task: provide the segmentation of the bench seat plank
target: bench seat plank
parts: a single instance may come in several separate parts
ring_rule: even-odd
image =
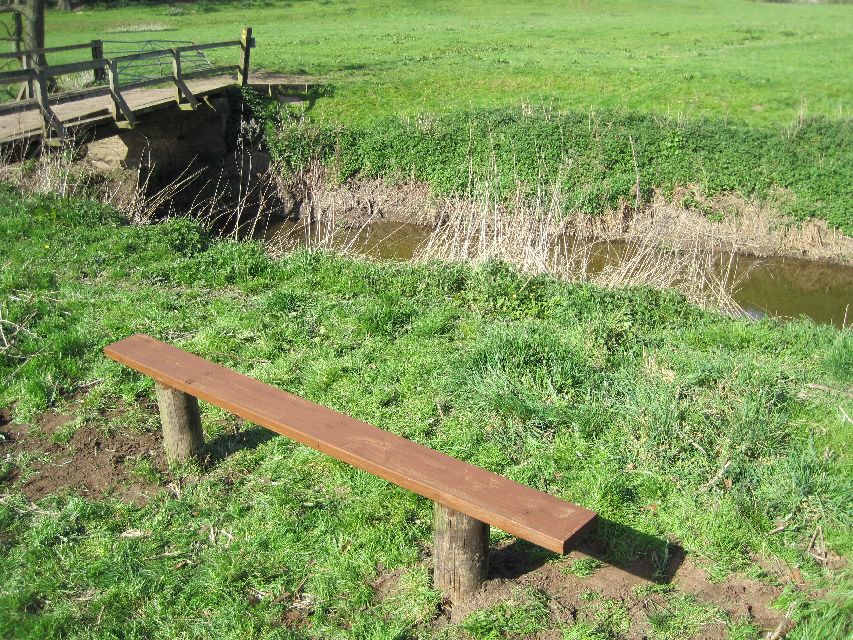
[[[570,548],[569,542],[592,525],[596,517],[594,512],[452,457],[243,375],[145,335],[137,334],[106,347],[104,351],[107,356],[160,382],[203,400],[393,483],[557,553],[566,553]]]

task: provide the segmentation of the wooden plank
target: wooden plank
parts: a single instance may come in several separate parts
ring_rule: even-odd
[[[30,110],[38,107],[38,102],[34,99],[28,99],[19,101],[11,102],[0,104],[0,115],[3,115],[13,113],[17,113]]]
[[[119,64],[154,58],[167,57],[171,57],[172,53],[172,49],[165,49],[163,50],[147,51],[134,54],[129,54],[115,57],[110,60],[114,63]]]
[[[225,41],[213,43],[188,45],[177,47],[174,49],[179,52],[186,52],[201,51],[213,49],[240,46],[241,42],[240,40],[234,40],[232,41]]]
[[[172,82],[172,78],[169,76],[160,76],[162,77],[152,78],[145,80],[128,83],[120,85],[121,91],[127,91],[154,86],[168,84]]]
[[[18,70],[5,72],[0,72],[0,85],[5,84],[11,84],[28,81],[36,77],[36,73],[35,70],[29,69]]]
[[[238,74],[238,67],[234,65],[224,65],[188,72],[183,72],[181,77],[186,80],[223,75],[221,76],[234,75]]]
[[[80,49],[86,49],[91,48],[92,42],[90,41],[82,44],[68,45],[57,47],[44,48],[18,51],[14,52],[6,52],[0,53],[0,59],[15,58],[19,58],[24,55],[28,54],[36,56],[44,54],[75,50]]]
[[[138,334],[108,346],[103,350],[107,356],[167,385],[199,398],[324,453],[449,507],[555,552],[568,552],[570,541],[593,525],[596,517],[594,512],[449,456],[225,368],[145,335]]]
[[[49,65],[38,69],[39,72],[43,73],[45,77],[53,77],[92,70],[100,70],[105,68],[107,62],[103,59],[99,59],[59,65]]]
[[[65,104],[77,101],[109,95],[112,92],[108,86],[96,86],[62,93],[49,95],[48,99],[51,104]]]
[[[196,45],[188,45],[167,49],[143,52],[115,57],[112,60],[118,64],[154,58],[165,57],[172,57],[173,51],[182,52],[187,52],[200,51],[221,48],[240,46],[242,41],[236,40]]]

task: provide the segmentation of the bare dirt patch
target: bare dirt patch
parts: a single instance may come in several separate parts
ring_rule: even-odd
[[[39,416],[31,427],[13,423],[9,410],[0,411],[0,457],[12,463],[12,469],[0,484],[17,486],[28,499],[37,500],[52,494],[68,492],[95,499],[110,496],[138,505],[143,504],[162,487],[151,478],[151,472],[164,473],[167,469],[159,433],[123,431],[106,432],[93,425],[85,424],[76,429],[67,441],[62,437],[56,437],[76,419],[72,409],[71,413],[46,413]],[[117,410],[103,416],[112,419],[120,418],[122,410]],[[144,465],[149,473],[140,472],[140,464]]]
[[[578,560],[594,559],[601,556],[587,542],[564,558],[548,557],[533,553],[517,543],[509,543],[492,550],[490,578],[478,594],[466,602],[453,605],[438,624],[462,621],[468,614],[512,599],[519,589],[528,589],[547,594],[554,624],[570,625],[579,622],[593,623],[610,602],[625,609],[630,620],[629,631],[619,636],[629,640],[642,640],[653,634],[648,617],[668,608],[665,591],[655,591],[661,585],[671,585],[672,595],[694,597],[698,605],[714,608],[733,619],[748,622],[770,632],[786,620],[785,612],[771,608],[772,603],[782,594],[783,586],[770,584],[735,574],[720,582],[714,582],[696,560],[680,551],[673,554],[664,575],[655,575],[651,563],[638,562],[629,567],[619,567],[604,563],[584,578],[567,571]],[[725,617],[721,615],[702,626],[696,637],[707,639],[725,637]]]

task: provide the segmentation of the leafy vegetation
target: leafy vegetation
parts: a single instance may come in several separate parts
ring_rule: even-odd
[[[120,33],[121,43],[106,44],[107,55],[148,40],[220,41],[236,38],[238,23],[254,24],[259,45],[253,56],[256,67],[289,74],[322,76],[325,88],[308,102],[308,124],[286,124],[280,146],[295,165],[314,155],[332,161],[342,177],[358,174],[388,178],[417,177],[441,193],[464,193],[486,176],[495,192],[505,196],[520,181],[527,192],[557,188],[566,208],[596,213],[659,188],[668,194],[677,186],[688,186],[707,196],[727,191],[773,203],[795,220],[817,217],[850,234],[853,228],[849,204],[853,195],[849,97],[853,92],[852,76],[836,70],[853,68],[853,54],[847,44],[853,32],[853,7],[725,1],[663,0],[651,12],[645,3],[629,0],[594,2],[504,2],[498,6],[478,0],[403,4],[362,0],[328,0],[321,2],[202,2],[172,6],[148,5],[73,13],[55,12],[48,17],[49,45]],[[233,62],[233,52],[213,52],[215,63]]]
[[[147,227],[127,226],[114,211],[92,202],[29,196],[5,188],[0,193],[0,240],[5,248],[0,276],[0,302],[8,346],[0,357],[0,404],[25,422],[76,394],[85,409],[76,423],[127,434],[156,428],[156,416],[138,403],[153,396],[152,382],[102,357],[101,346],[134,332],[145,332],[325,405],[598,511],[604,518],[594,540],[608,563],[665,562],[675,540],[721,580],[731,571],[760,572],[753,560],[764,557],[801,572],[805,586],[789,590],[780,606],[793,604],[799,625],[790,638],[845,637],[849,624],[849,577],[822,566],[806,550],[818,525],[830,550],[847,558],[853,549],[850,401],[807,387],[811,383],[840,387],[850,382],[851,333],[807,322],[745,321],[700,311],[675,293],[642,289],[614,291],[520,276],[507,266],[377,264],[298,250],[275,262],[255,242],[215,242],[194,222],[178,218]],[[3,485],[0,519],[0,636],[26,638],[327,637],[505,637],[555,625],[544,600],[528,593],[485,612],[438,632],[432,626],[439,597],[430,587],[422,550],[430,544],[430,503],[319,453],[239,422],[214,407],[202,406],[205,428],[212,450],[241,432],[250,444],[199,469],[177,469],[145,506],[59,494],[29,504],[15,483]],[[686,637],[718,615],[673,589],[647,621],[660,637]],[[624,632],[627,614],[621,602],[590,599],[597,613],[565,631],[566,637],[613,638]],[[371,587],[376,577],[394,570],[401,576],[394,590],[383,593]],[[755,637],[748,620],[726,620],[734,637]],[[25,474],[30,461],[25,456],[4,462]],[[156,479],[158,472],[137,463],[134,473]],[[130,408],[124,416],[103,417],[119,405]]]
[[[533,636],[538,632],[548,629],[549,614],[546,595],[536,592],[521,592],[511,601],[502,602],[488,609],[476,612],[468,616],[462,625],[462,629],[476,640],[519,640]]]
[[[415,119],[384,119],[362,125],[316,124],[293,115],[282,124],[278,110],[267,108],[264,113],[271,145],[290,170],[301,169],[314,158],[334,168],[342,180],[357,175],[396,180],[414,178],[427,182],[439,193],[468,193],[485,185],[496,196],[508,198],[520,187],[525,195],[533,195],[543,188],[557,190],[565,210],[598,213],[617,206],[620,201],[634,201],[639,186],[640,197],[648,201],[656,188],[671,196],[676,187],[689,185],[699,193],[710,196],[730,192],[776,202],[778,208],[797,219],[819,217],[853,234],[853,215],[849,209],[853,194],[853,129],[848,121],[810,120],[783,130],[767,130],[720,120],[678,121],[655,115],[604,112],[592,114],[513,109],[467,112]]]

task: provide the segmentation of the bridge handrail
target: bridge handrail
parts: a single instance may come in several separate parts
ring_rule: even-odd
[[[241,39],[201,44],[190,44],[158,50],[105,58],[103,54],[103,41],[97,39],[85,44],[29,50],[0,54],[0,58],[19,58],[24,68],[20,70],[0,72],[0,85],[24,83],[17,102],[0,104],[0,113],[21,112],[37,107],[41,110],[44,122],[43,132],[46,139],[54,131],[59,139],[65,138],[64,128],[50,106],[110,94],[114,103],[114,116],[117,122],[125,122],[132,127],[137,121],[121,92],[171,82],[176,85],[176,103],[194,109],[200,104],[186,84],[184,80],[213,75],[228,75],[235,73],[239,83],[244,87],[248,81],[250,51],[255,45],[251,27],[245,27]],[[235,46],[241,47],[240,64],[218,66],[186,73],[182,71],[181,54]],[[152,78],[123,84],[119,82],[118,65],[161,57],[172,57],[172,75]],[[49,95],[48,80],[55,77],[93,70],[96,86]],[[93,60],[55,65],[37,65],[37,57],[46,53],[79,49],[91,48]]]
[[[88,49],[103,41],[98,40],[94,40],[89,42],[85,43],[55,47],[44,48],[23,50],[11,52],[4,52],[0,53],[0,59],[19,58],[26,56],[35,56],[80,49]]]

